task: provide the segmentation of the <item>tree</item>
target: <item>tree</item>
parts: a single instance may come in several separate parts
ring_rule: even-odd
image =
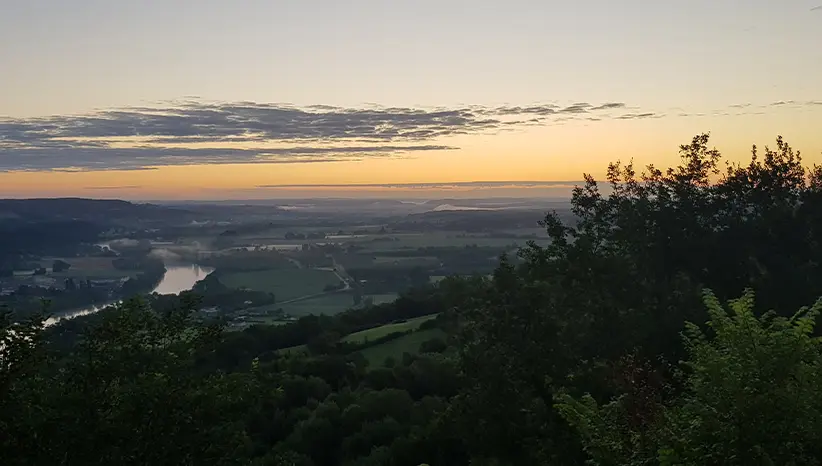
[[[570,221],[554,211],[541,222],[552,241],[543,247],[533,242],[519,252],[519,265],[504,258],[490,282],[455,305],[460,321],[460,364],[468,385],[452,408],[465,441],[475,455],[514,464],[532,464],[542,461],[575,464],[577,436],[551,407],[555,395],[563,391],[589,392],[594,400],[606,400],[620,391],[621,378],[633,372],[666,379],[669,361],[678,361],[687,353],[678,336],[685,322],[705,319],[700,293],[708,285],[724,301],[748,286],[758,291],[758,306],[764,309],[794,309],[822,295],[822,200],[820,168],[804,169],[799,154],[779,137],[774,151],[766,147],[764,157],[754,148],[748,166],[728,164],[722,172],[720,153],[709,146],[709,136],[702,133],[680,148],[681,164],[664,170],[649,165],[641,175],[630,164],[612,163],[607,170],[607,196],[590,174],[573,192]],[[504,430],[496,420],[507,420]]]
[[[605,465],[687,464],[700,465],[797,464],[821,464],[822,453],[822,342],[814,336],[815,325],[822,308],[822,298],[809,308],[803,308],[789,318],[770,312],[758,317],[754,314],[754,292],[748,289],[740,299],[730,301],[730,310],[724,309],[711,291],[705,290],[703,299],[711,318],[708,322],[709,335],[693,323],[687,325],[684,340],[688,355],[678,381],[684,389],[670,400],[643,397],[644,405],[636,403],[637,390],[626,393],[601,406],[589,395],[578,399],[566,394],[558,397],[558,409],[582,436],[586,450],[596,464]],[[639,409],[645,416],[637,416]]]
[[[71,268],[71,264],[67,262],[58,259],[53,262],[52,267],[52,271],[55,273],[59,273],[67,270]]]
[[[195,354],[209,349],[219,334],[216,327],[197,327],[189,319],[192,309],[189,305],[159,315],[135,299],[106,311],[100,324],[92,328],[72,353],[59,362],[43,357],[35,358],[41,328],[30,324],[23,329],[18,325],[10,342],[11,352],[3,351],[5,372],[2,391],[3,435],[0,441],[0,455],[6,464],[241,464],[251,453],[242,424],[245,414],[262,397],[276,400],[277,393],[270,384],[263,384],[264,375],[253,371],[229,375],[217,373],[204,376],[195,371]]]
[[[24,390],[20,390],[21,385],[27,387],[26,382],[37,376],[37,368],[44,362],[45,354],[43,346],[42,329],[44,320],[41,314],[34,315],[26,320],[19,322],[12,321],[12,312],[5,308],[0,308],[0,411],[3,415],[0,419],[0,432],[8,433],[13,431],[15,414],[30,408],[27,404],[30,400],[26,400]],[[3,449],[10,447],[11,440],[4,435],[0,440]]]
[[[447,349],[447,344],[442,338],[436,337],[425,341],[421,343],[419,349],[420,353],[441,353]]]

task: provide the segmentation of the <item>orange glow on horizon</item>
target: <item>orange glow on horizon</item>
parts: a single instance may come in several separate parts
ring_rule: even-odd
[[[781,114],[725,119],[718,118],[680,119],[675,126],[668,118],[636,121],[613,121],[540,127],[491,135],[450,138],[444,144],[458,146],[459,150],[409,153],[405,157],[365,158],[360,161],[264,164],[224,164],[157,167],[149,170],[60,172],[0,172],[0,197],[43,197],[62,196],[152,199],[243,198],[253,191],[255,196],[276,195],[275,190],[254,190],[260,185],[328,185],[442,183],[485,181],[547,181],[580,180],[586,171],[601,179],[609,162],[633,160],[638,169],[651,162],[661,167],[678,164],[678,145],[689,142],[691,137],[703,131],[712,130],[711,144],[719,148],[727,160],[748,161],[751,144],[772,146],[778,132],[768,133],[774,128],[787,127],[791,131],[783,133],[787,142],[801,151],[807,165],[822,162],[822,141],[818,136],[818,128],[822,126],[822,111],[798,119]],[[322,188],[324,194],[356,189],[379,193],[381,188]],[[384,192],[401,193],[396,188]]]

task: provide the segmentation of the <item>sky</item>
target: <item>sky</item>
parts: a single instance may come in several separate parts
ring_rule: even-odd
[[[0,0],[0,197],[93,197],[139,199],[230,199],[329,196],[374,196],[425,197],[445,194],[476,197],[561,191],[585,172],[601,178],[609,161],[633,159],[636,164],[675,165],[678,147],[704,131],[730,161],[746,160],[752,144],[773,145],[778,134],[802,152],[808,165],[822,161],[822,0],[656,0],[411,0],[142,0]]]

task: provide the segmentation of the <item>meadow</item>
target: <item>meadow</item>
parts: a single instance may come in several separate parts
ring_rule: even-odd
[[[446,334],[442,329],[436,328],[424,330],[418,330],[380,344],[368,347],[359,351],[368,363],[369,369],[374,369],[383,367],[387,358],[392,358],[398,361],[402,358],[404,353],[415,355],[419,353],[420,345],[429,340],[436,338],[446,338]],[[308,350],[305,344],[292,347],[284,348],[277,351],[280,354],[289,354],[293,355],[301,353],[307,353]],[[424,316],[419,318],[409,320],[409,322],[422,320],[423,322],[436,316]],[[385,327],[390,327],[396,324],[390,324],[369,330],[376,330]],[[348,341],[348,338],[364,332],[358,332],[349,336],[342,341]],[[417,326],[422,323],[420,321]]]
[[[482,247],[503,247],[511,245],[524,246],[528,240],[524,238],[511,238],[511,234],[524,235],[537,235],[535,239],[539,244],[546,241],[545,232],[540,228],[531,228],[513,229],[495,232],[481,233],[456,230],[450,231],[400,232],[378,233],[374,229],[372,233],[356,235],[335,235],[330,233],[333,228],[311,227],[276,228],[251,234],[242,234],[234,238],[240,244],[257,245],[264,246],[269,245],[298,247],[306,243],[331,243],[355,245],[362,247],[364,252],[378,253],[382,251],[391,251],[399,249],[416,249],[422,247],[462,247],[468,245],[476,245]],[[309,234],[323,232],[329,235],[324,239],[286,239],[285,233],[294,233]],[[361,228],[352,225],[347,229]]]
[[[443,330],[435,328],[421,331],[416,331],[392,340],[360,350],[360,352],[367,360],[371,369],[375,368],[382,367],[387,357],[390,357],[399,360],[404,353],[414,354],[418,354],[420,345],[424,342],[437,337],[445,338],[446,334]]]
[[[389,268],[394,266],[411,267],[417,266],[422,267],[432,267],[437,265],[441,262],[437,257],[429,256],[394,257],[388,256],[380,256],[378,255],[373,257],[373,267],[380,267]]]
[[[281,320],[280,316],[255,316],[244,321],[250,325],[286,325],[292,323],[292,321],[285,320]]]
[[[47,268],[50,276],[62,278],[103,279],[117,279],[136,275],[140,271],[136,270],[121,270],[114,267],[112,263],[113,259],[109,257],[65,257],[63,258],[46,258],[38,262],[41,266]],[[54,260],[61,260],[70,264],[72,266],[67,270],[55,273],[50,271]]]
[[[376,305],[388,303],[395,301],[399,296],[397,293],[387,293],[383,294],[377,294],[369,295],[365,298],[369,298],[372,300],[372,304]]]
[[[437,317],[437,313],[432,315],[424,316],[397,323],[388,324],[357,332],[350,334],[342,340],[343,342],[362,343],[375,340],[393,333],[415,331],[425,322]]]
[[[426,247],[462,247],[470,245],[476,245],[482,247],[489,247],[524,246],[527,240],[504,237],[495,237],[491,235],[475,234],[457,231],[449,232],[432,231],[424,233],[394,234],[388,235],[396,240],[392,241],[373,241],[374,237],[370,237],[368,241],[362,240],[357,243],[364,247],[364,251],[370,252],[376,255],[383,251],[394,251],[398,249],[414,249]]]
[[[288,316],[300,317],[313,314],[318,315],[322,314],[329,315],[337,314],[344,311],[353,306],[353,300],[351,292],[334,292],[295,302],[282,304],[277,306],[282,308]]]
[[[362,284],[360,290],[366,303],[377,305],[394,301],[399,293],[419,284],[408,270],[434,275],[431,281],[448,274],[465,274],[474,268],[486,273],[501,252],[514,249],[516,245],[524,245],[528,239],[511,237],[515,235],[537,234],[537,229],[512,229],[486,232],[457,230],[403,231],[381,230],[381,225],[360,225],[317,227],[290,226],[243,232],[231,237],[236,247],[282,248],[281,260],[268,265],[263,264],[247,267],[248,261],[235,251],[238,262],[230,267],[213,264],[224,272],[218,275],[221,283],[232,288],[245,288],[274,294],[276,302],[271,310],[249,309],[263,315],[251,317],[255,323],[277,325],[284,320],[276,311],[281,308],[287,316],[297,318],[308,315],[334,315],[355,306],[352,291],[326,292],[328,286],[340,284],[340,276]],[[301,248],[305,243],[326,244],[338,244],[336,248],[328,248],[325,262],[304,251],[285,251],[285,247]],[[326,233],[325,237],[307,238],[318,233]],[[331,266],[338,266],[338,275],[331,270]],[[379,331],[407,331],[412,328],[400,329]],[[465,248],[476,244],[477,249]]]
[[[297,345],[299,346],[290,347],[277,350],[276,353],[281,354],[289,354],[294,355],[299,354],[303,354],[308,352],[307,345]]]
[[[262,291],[274,294],[278,302],[282,303],[286,301],[306,296],[323,293],[325,286],[340,284],[340,280],[333,271],[303,268],[281,268],[255,271],[229,273],[219,278],[222,284],[231,288],[246,288],[256,291]]]

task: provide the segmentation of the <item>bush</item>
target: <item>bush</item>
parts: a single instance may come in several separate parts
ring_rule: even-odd
[[[420,353],[440,353],[446,350],[447,346],[446,342],[441,338],[435,337],[420,344],[419,349]]]
[[[689,464],[747,465],[752,464],[817,464],[816,455],[822,440],[822,342],[814,336],[815,325],[822,308],[822,298],[812,308],[803,308],[788,319],[769,312],[759,317],[754,316],[754,293],[748,289],[742,298],[730,301],[730,311],[725,310],[710,291],[705,292],[704,301],[710,315],[711,336],[706,335],[697,325],[687,323],[684,340],[689,356],[679,377],[684,391],[669,402],[663,404],[661,389],[638,383],[610,403],[600,406],[590,395],[578,400],[566,395],[560,397],[559,410],[563,416],[581,435],[587,451],[596,464],[616,464],[635,465],[659,462],[664,465]]]

